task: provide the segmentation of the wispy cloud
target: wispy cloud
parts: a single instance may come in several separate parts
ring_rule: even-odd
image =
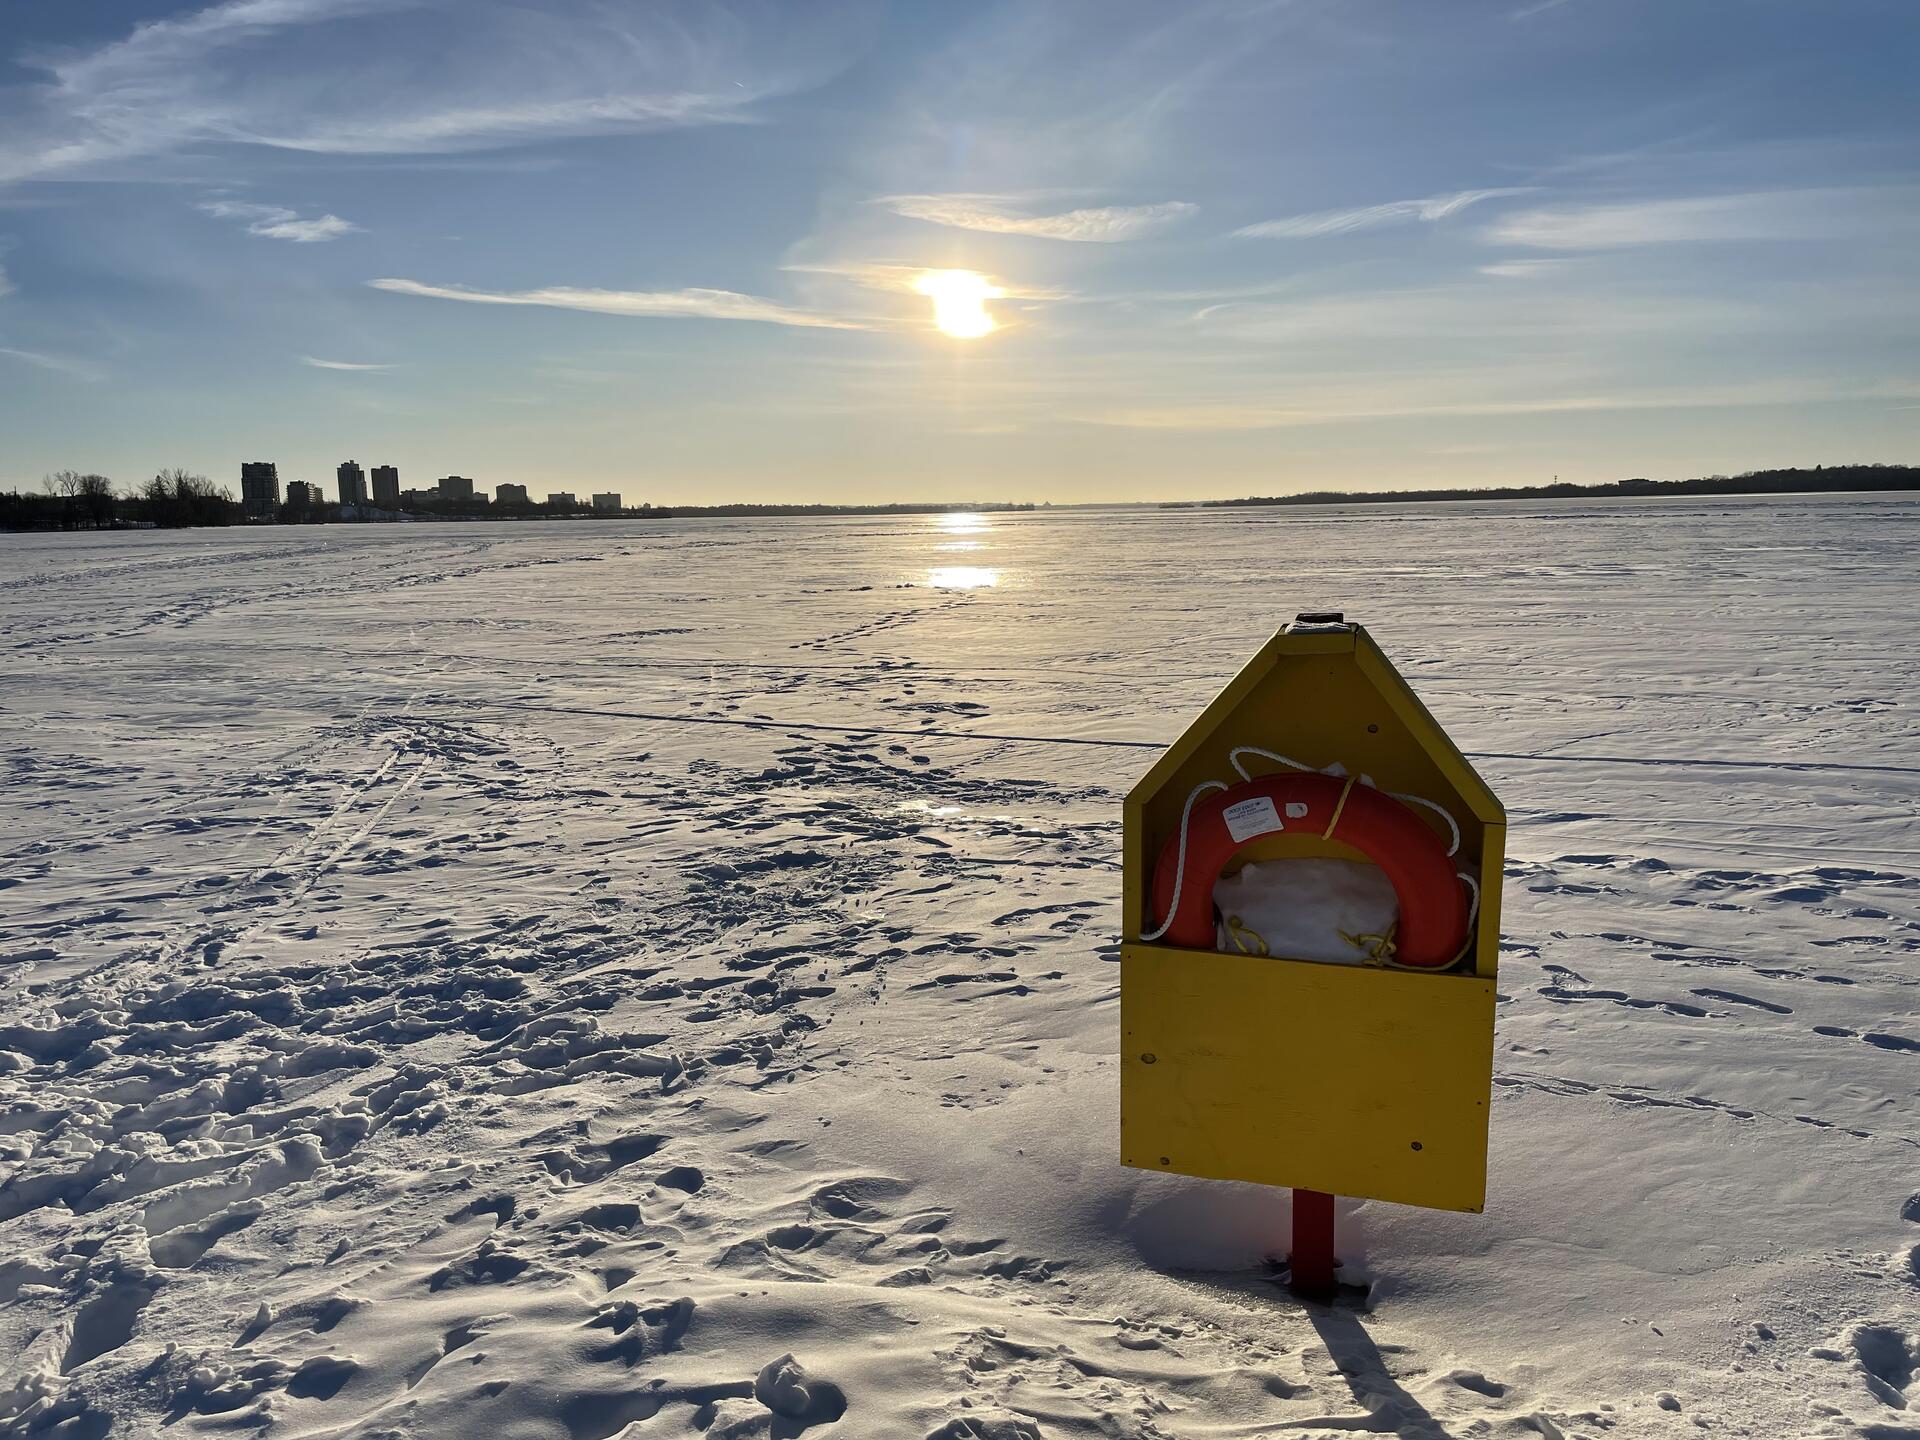
[[[1614,341],[1710,331],[1723,335],[1764,332],[1778,319],[1766,305],[1712,295],[1635,294],[1566,286],[1517,286],[1479,282],[1324,294],[1289,302],[1225,304],[1205,307],[1193,316],[1205,333],[1223,340],[1286,346],[1297,353],[1307,346],[1373,344],[1403,351],[1409,346],[1444,347],[1466,340],[1557,345],[1574,335],[1591,345],[1604,336]]]
[[[213,217],[243,223],[249,235],[301,243],[327,242],[347,234],[360,232],[362,227],[330,213],[310,218],[302,218],[297,211],[285,207],[226,200],[215,200],[201,203],[199,209]]]
[[[789,263],[781,267],[785,272],[806,276],[820,276],[850,283],[862,289],[923,297],[924,293],[919,287],[929,270],[929,266],[898,261],[824,261],[812,263]],[[987,275],[986,279],[1001,293],[1001,298],[1019,301],[1068,301],[1079,297],[1056,287],[1020,284],[998,275]],[[924,299],[917,298],[914,305],[916,313],[924,308]]]
[[[0,346],[1,356],[51,372],[90,382],[98,381],[104,378],[104,372],[87,362],[31,350]]]
[[[96,381],[104,378],[104,372],[84,361],[33,350],[0,345],[0,357],[47,371],[86,381]],[[4,267],[0,267],[0,300],[13,293],[14,287]]]
[[[1646,410],[1735,409],[1887,398],[1870,387],[1815,385],[1795,381],[1746,384],[1582,391],[1519,399],[1487,397],[1425,403],[1357,394],[1338,397],[1314,396],[1311,403],[1294,406],[1252,403],[1210,403],[1089,410],[1070,417],[1079,423],[1139,430],[1230,431],[1281,429],[1378,419],[1518,416]]]
[[[435,286],[401,278],[382,278],[367,282],[374,288],[398,294],[482,304],[547,307],[630,317],[697,318],[759,322],[807,328],[868,329],[861,321],[787,307],[775,301],[731,291],[696,288],[665,292],[643,292],[553,287],[511,292],[480,291],[459,286]]]
[[[394,368],[391,364],[344,362],[303,355],[298,357],[300,362],[311,367],[327,370],[349,372],[376,372],[390,370]]]
[[[860,0],[828,0],[796,10],[774,0],[660,0],[656,3],[529,7],[514,0],[462,0],[457,28],[447,31],[444,6],[383,0],[228,0],[134,27],[120,39],[91,49],[21,56],[47,79],[0,92],[0,182],[40,176],[81,176],[112,164],[212,144],[238,143],[320,153],[387,155],[452,152],[558,137],[747,120],[756,103],[822,83],[856,57],[872,37]],[[369,57],[419,54],[431,46],[433,66],[407,68],[404,79]]]
[[[1480,273],[1491,277],[1515,279],[1538,279],[1553,275],[1568,266],[1579,263],[1576,259],[1558,258],[1527,258],[1498,261],[1478,267]]]
[[[261,136],[259,142],[279,148],[323,154],[372,155],[428,153],[526,141],[543,137],[611,133],[617,131],[737,122],[744,119],[742,102],[726,95],[665,94],[592,96],[559,100],[461,105],[425,114],[335,118],[300,131]]]
[[[1174,224],[1195,212],[1195,204],[1177,201],[1135,206],[1092,207],[1051,214],[1021,213],[1017,197],[977,194],[908,194],[884,197],[877,202],[901,216],[960,229],[1076,242],[1111,243],[1136,239]]]
[[[1903,230],[1913,228],[1912,191],[1904,191],[1905,203],[1892,204],[1892,193],[1866,188],[1826,188],[1716,195],[1524,211],[1504,217],[1486,230],[1486,238],[1496,243],[1547,249],[1603,249],[1662,244],[1749,241],[1811,240],[1865,233],[1893,222]]]
[[[1467,190],[1419,199],[1395,201],[1360,208],[1317,212],[1252,224],[1231,232],[1237,238],[1312,238],[1409,223],[1434,223],[1487,200],[1527,193],[1529,187]]]

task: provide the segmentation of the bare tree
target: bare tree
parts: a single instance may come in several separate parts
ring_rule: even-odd
[[[228,492],[205,477],[180,468],[163,469],[142,487],[141,497],[156,524],[167,527],[226,524],[233,522],[233,502]]]
[[[64,469],[43,476],[42,486],[47,496],[59,499],[62,528],[103,527],[110,525],[114,518],[114,499],[111,481],[106,476]]]
[[[75,495],[88,521],[96,528],[105,528],[113,523],[115,516],[115,499],[112,483],[109,478],[98,474],[90,473],[78,477]]]
[[[76,529],[80,523],[81,509],[79,499],[82,476],[80,472],[70,469],[63,469],[43,476],[42,486],[48,496],[59,501],[58,509],[60,529]]]

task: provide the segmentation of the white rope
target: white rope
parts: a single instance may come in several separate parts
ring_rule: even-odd
[[[1244,782],[1253,779],[1240,760],[1241,755],[1252,754],[1279,763],[1297,770],[1312,773],[1313,768],[1289,757],[1254,746],[1240,746],[1230,752],[1230,763]]]
[[[1239,746],[1230,751],[1230,762],[1243,781],[1250,781],[1252,777],[1241,760],[1243,755],[1255,755],[1303,772],[1312,773],[1329,773],[1333,772],[1315,772],[1314,768],[1292,758],[1255,746]],[[1451,813],[1437,803],[1415,795],[1393,792],[1391,798],[1407,803],[1424,807],[1436,813],[1445,821],[1452,839],[1446,854],[1450,858],[1458,854],[1462,839],[1461,829]],[[1371,778],[1362,776],[1362,783],[1372,786]]]
[[[1187,798],[1181,816],[1173,894],[1168,914],[1158,927],[1140,936],[1143,944],[1157,941],[1170,929],[1178,910],[1184,879],[1191,812],[1200,797],[1211,790],[1226,790],[1231,788],[1223,782],[1208,780],[1197,785]],[[1257,746],[1247,745],[1233,748],[1229,755],[1230,764],[1244,783],[1253,780],[1242,760],[1242,756],[1253,755],[1305,773],[1325,773],[1292,758]],[[1450,859],[1458,854],[1462,841],[1460,825],[1445,807],[1419,796],[1389,791],[1392,799],[1433,811],[1446,822],[1450,835],[1450,844],[1446,854]],[[1457,871],[1470,892],[1469,930],[1477,918],[1480,888],[1470,875]]]
[[[1422,806],[1440,815],[1446,822],[1451,834],[1451,842],[1446,854],[1450,859],[1458,853],[1461,843],[1461,829],[1448,810],[1436,803],[1418,796],[1402,793],[1391,793],[1391,798],[1405,803]]]
[[[1188,828],[1192,809],[1200,796],[1210,790],[1228,790],[1228,786],[1222,782],[1207,779],[1196,786],[1187,799],[1181,817],[1176,871],[1172,897],[1166,918],[1156,929],[1141,936],[1142,943],[1150,943],[1158,940],[1170,929],[1179,908],[1187,854]]]

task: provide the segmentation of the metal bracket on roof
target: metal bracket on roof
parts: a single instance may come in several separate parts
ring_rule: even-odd
[[[1318,611],[1297,613],[1295,620],[1285,627],[1285,633],[1306,633],[1347,631],[1353,628],[1344,618],[1343,612],[1331,611]]]

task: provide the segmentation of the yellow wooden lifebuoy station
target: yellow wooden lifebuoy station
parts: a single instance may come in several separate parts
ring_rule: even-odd
[[[1335,615],[1304,615],[1274,636],[1139,781],[1125,800],[1121,1120],[1122,1162],[1138,1168],[1295,1188],[1295,1288],[1324,1293],[1332,1290],[1332,1194],[1474,1213],[1484,1208],[1505,815],[1500,803],[1362,627]],[[1254,795],[1224,810],[1226,824],[1257,810],[1249,839],[1238,826],[1219,846],[1229,875],[1251,861],[1306,857],[1376,859],[1333,835],[1356,805],[1355,785],[1378,792],[1365,800],[1384,812],[1386,795],[1454,844],[1447,863],[1473,898],[1439,959],[1418,969],[1394,963],[1391,942],[1344,963],[1147,940],[1172,924],[1166,873],[1172,858],[1200,864],[1185,827],[1205,791]],[[1280,761],[1339,800],[1326,824],[1308,803],[1277,806],[1232,779],[1236,773],[1255,782],[1280,769]],[[1207,889],[1197,893],[1209,939],[1217,922]]]

